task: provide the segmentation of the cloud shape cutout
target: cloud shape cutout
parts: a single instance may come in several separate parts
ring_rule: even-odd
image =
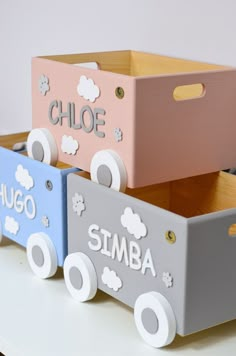
[[[77,151],[79,148],[79,144],[77,140],[73,139],[73,137],[71,136],[63,135],[62,138],[61,148],[64,153],[71,155],[75,155]]]
[[[19,224],[13,217],[7,216],[6,215],[5,222],[5,226],[4,226],[6,231],[10,232],[12,234],[16,235],[18,233],[20,226],[19,228]]]
[[[130,207],[126,207],[122,216],[121,217],[121,223],[123,227],[127,229],[129,233],[135,237],[137,239],[139,239],[146,236],[147,234],[147,229],[145,225],[141,220],[140,216],[138,214],[134,213],[132,209]]]
[[[21,164],[19,164],[15,173],[15,178],[18,183],[27,190],[30,190],[34,185],[34,181],[32,177],[30,175],[28,170],[24,168],[23,167]]]
[[[90,101],[91,102],[95,102],[95,100],[99,97],[100,93],[100,90],[98,86],[96,85],[95,84],[93,80],[86,77],[87,76],[82,75],[80,78],[79,85],[78,83],[77,90],[78,94],[86,100]]]
[[[109,267],[104,267],[103,273],[101,277],[102,278],[102,282],[109,288],[112,289],[117,292],[122,286],[123,285],[121,280],[117,275],[115,271],[109,269]]]

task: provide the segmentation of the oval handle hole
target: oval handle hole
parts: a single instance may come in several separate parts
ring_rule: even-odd
[[[205,87],[202,83],[198,83],[196,84],[184,85],[176,87],[173,92],[173,96],[174,100],[179,101],[187,100],[191,99],[200,98],[204,96],[205,94]]]
[[[73,65],[85,68],[98,70],[99,68],[99,64],[96,62],[85,62],[81,63],[76,63]]]
[[[232,237],[236,238],[236,223],[234,224],[233,224],[229,227],[228,231],[228,235],[231,237]]]

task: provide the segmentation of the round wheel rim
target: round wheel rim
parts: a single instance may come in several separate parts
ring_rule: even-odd
[[[44,128],[37,129],[33,129],[29,134],[27,140],[27,148],[28,156],[34,159],[35,159],[34,155],[33,148],[35,144],[39,144],[42,147],[43,151],[43,158],[39,160],[50,165],[56,165],[58,159],[58,155],[57,146],[54,138],[48,129]]]
[[[46,234],[42,233],[37,233],[30,235],[30,236],[27,242],[27,256],[29,264],[34,274],[43,279],[48,278],[52,276],[56,273],[58,264],[57,261],[57,256],[55,248],[51,240]],[[34,251],[33,253],[35,247],[39,249],[43,256],[43,263],[40,265],[36,263],[34,256]]]
[[[111,150],[101,150],[103,151],[98,151],[93,157],[90,168],[91,178],[93,182],[99,183],[98,173],[99,167],[104,166],[106,166],[109,170],[111,174],[112,178],[111,184],[110,187],[111,188],[115,190],[124,192],[126,188],[127,184],[127,175],[125,167],[123,162],[119,155],[115,152]]]
[[[87,255],[79,252],[78,253],[74,253],[67,256],[64,263],[64,277],[66,286],[68,290],[72,297],[78,301],[82,302],[87,301],[93,298],[97,291],[97,277],[96,272],[94,266],[92,262]],[[78,289],[74,287],[74,283],[70,280],[70,272],[72,268],[77,268],[80,273],[82,277],[82,287]]]
[[[140,295],[136,301],[134,309],[134,315],[136,326],[141,336],[145,341],[148,344],[154,347],[159,348],[170,344],[173,340],[176,334],[176,322],[174,314],[172,309],[169,303],[166,298],[159,293],[155,292],[151,292]],[[151,309],[157,317],[158,323],[158,327],[156,332],[151,333],[147,330],[143,324],[142,314],[145,309]]]

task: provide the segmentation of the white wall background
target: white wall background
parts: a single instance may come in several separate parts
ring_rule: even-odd
[[[122,49],[132,49],[141,50],[222,64],[236,65],[236,0],[120,0],[116,1],[106,0],[0,0],[0,130],[0,134],[24,131],[31,129],[31,57],[39,55],[87,52]]]

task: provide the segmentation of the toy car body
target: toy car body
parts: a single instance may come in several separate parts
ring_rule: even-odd
[[[32,62],[32,83],[33,133],[29,136],[28,145],[29,155],[52,164],[58,159],[91,173],[92,180],[124,192],[126,186],[134,188],[221,170],[235,166],[235,157],[236,145],[234,135],[236,111],[236,69],[229,67],[207,64],[132,51],[112,52],[35,57]],[[88,66],[88,62],[93,63],[93,68]],[[82,66],[85,61],[88,67]]]
[[[1,166],[0,177],[0,218],[1,234],[27,248],[27,254],[30,265],[36,275],[45,278],[52,276],[56,271],[58,266],[62,266],[67,253],[67,208],[66,201],[67,177],[68,173],[78,171],[78,169],[72,168],[59,169],[31,159],[19,153],[0,147],[0,162]]]
[[[142,337],[151,345],[157,347],[164,346],[172,341],[176,332],[183,336],[236,318],[236,263],[235,254],[236,250],[235,227],[236,219],[235,198],[232,192],[236,192],[236,177],[223,172],[219,172],[129,191],[128,194],[119,193],[83,178],[80,173],[68,175],[68,245],[69,253],[64,266],[66,284],[72,296],[81,301],[93,298],[98,288],[133,308],[137,327]],[[83,211],[78,215],[73,202],[78,194],[83,202]]]

